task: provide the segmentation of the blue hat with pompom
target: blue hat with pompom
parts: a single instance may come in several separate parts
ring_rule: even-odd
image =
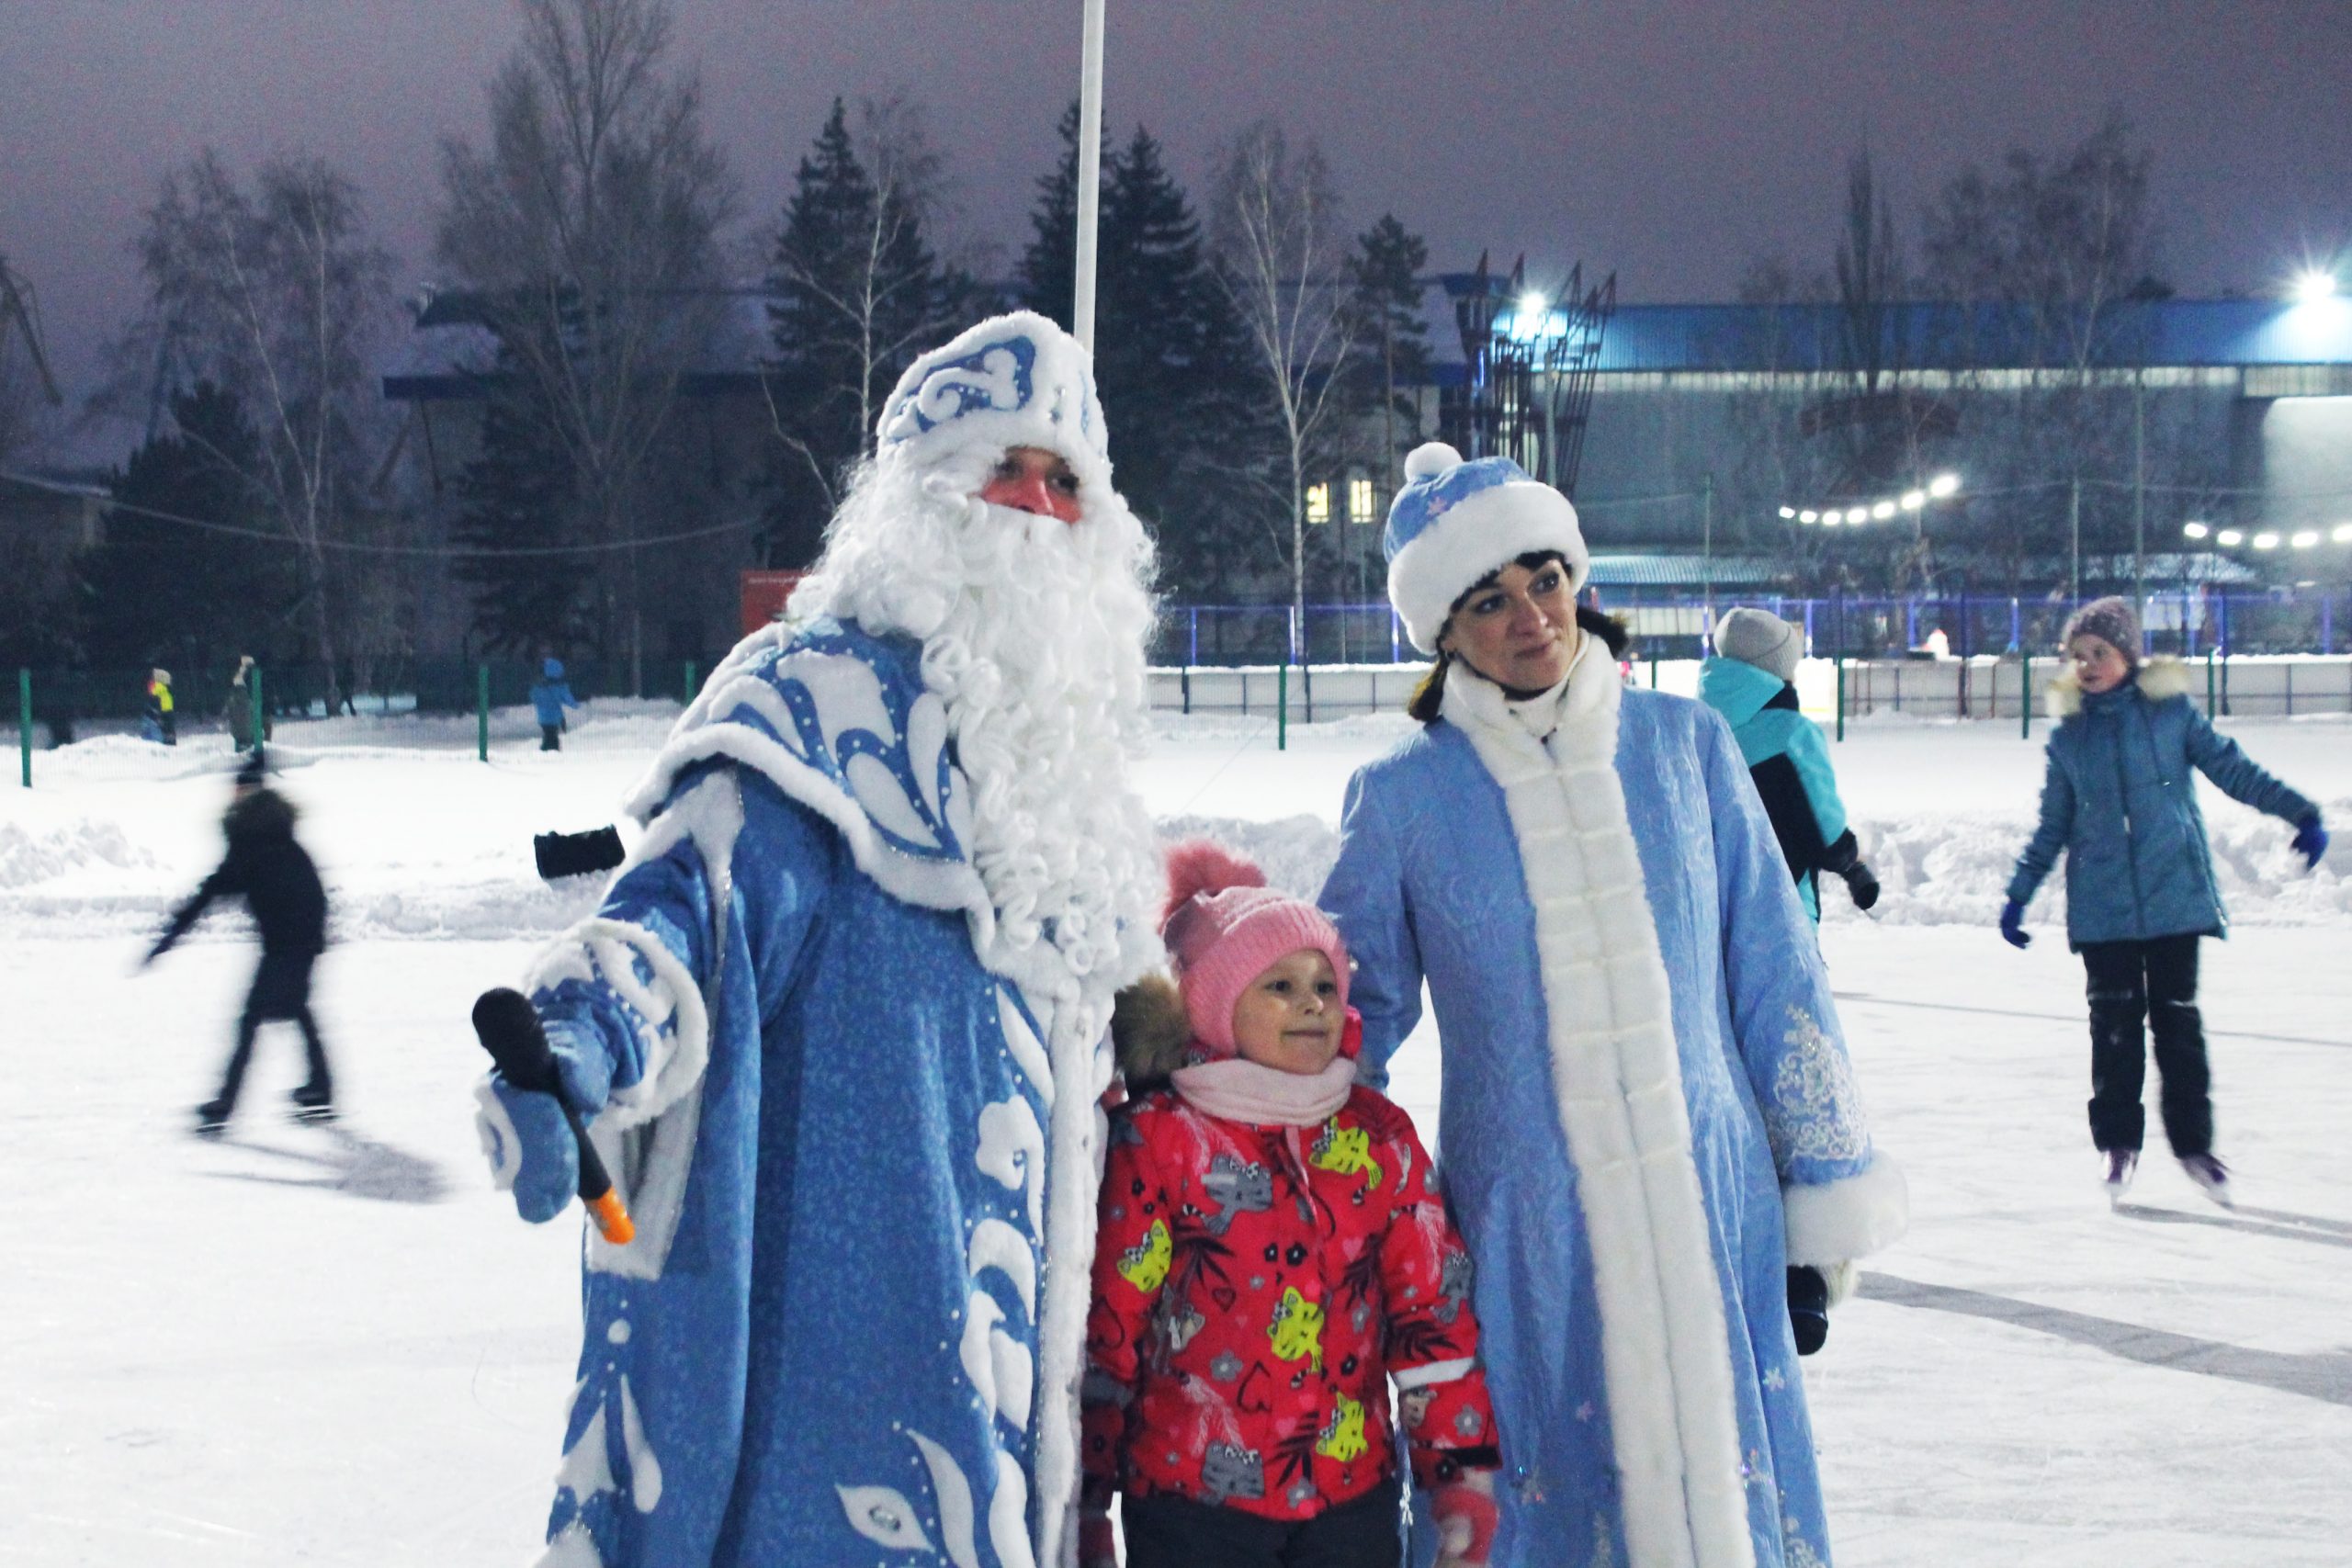
[[[1405,484],[1393,502],[1384,536],[1390,599],[1416,649],[1431,656],[1454,601],[1479,581],[1527,552],[1557,551],[1568,564],[1572,592],[1580,590],[1589,573],[1589,558],[1573,506],[1560,491],[1532,478],[1513,461],[1500,457],[1466,460],[1448,444],[1431,441],[1416,448],[1405,460]]]

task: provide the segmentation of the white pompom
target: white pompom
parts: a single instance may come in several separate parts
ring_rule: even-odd
[[[1406,457],[1403,472],[1408,482],[1431,478],[1464,462],[1461,454],[1448,443],[1431,441],[1417,447]]]

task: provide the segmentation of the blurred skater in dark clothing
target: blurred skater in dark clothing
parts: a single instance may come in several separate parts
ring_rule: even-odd
[[[198,1132],[219,1134],[233,1110],[259,1027],[267,1021],[292,1021],[301,1032],[308,1058],[309,1079],[291,1095],[300,1115],[322,1121],[333,1115],[332,1077],[309,999],[312,968],[324,945],[326,905],[322,885],[312,860],[294,839],[295,808],[268,786],[259,749],[241,767],[223,824],[229,848],[220,865],[175,912],[141,966],[167,952],[217,898],[243,898],[259,931],[263,948],[219,1093],[197,1110]]]

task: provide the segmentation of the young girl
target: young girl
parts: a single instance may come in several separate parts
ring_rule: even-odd
[[[2195,796],[2192,765],[2233,798],[2297,825],[2293,846],[2315,868],[2328,842],[2317,807],[2260,769],[2190,705],[2186,667],[2165,659],[2141,668],[2141,632],[2130,604],[2112,596],[2083,606],[2066,623],[2063,638],[2072,668],[2052,684],[2052,711],[2061,721],[2047,743],[2048,765],[2038,829],[2019,858],[1999,923],[2005,939],[2022,949],[2030,940],[2021,928],[2023,911],[2063,849],[2065,852],[2069,943],[2086,962],[2093,1055],[2089,1120],[2109,1199],[2118,1201],[2132,1181],[2144,1132],[2145,1027],[2152,1025],[2165,1135],[2189,1177],[2218,1203],[2230,1207],[2227,1169],[2214,1155],[2208,1063],[2196,997],[2198,938],[2224,935],[2226,922]]]
[[[1346,1003],[1349,961],[1334,925],[1311,905],[1266,889],[1261,871],[1210,844],[1193,841],[1170,852],[1170,898],[1162,930],[1178,980],[1148,982],[1123,995],[1114,1032],[1131,1088],[1145,1090],[1114,1118],[1102,1190],[1085,1389],[1086,1511],[1080,1559],[1090,1568],[1114,1562],[1108,1506],[1121,1490],[1128,1568],[1331,1564],[1389,1568],[1398,1562],[1399,1481],[1389,1427],[1387,1382],[1394,1379],[1417,1483],[1430,1489],[1443,1565],[1484,1564],[1497,1518],[1492,1476],[1500,1461],[1470,1302],[1470,1260],[1431,1183],[1430,1163],[1404,1111],[1354,1080],[1355,1030]]]

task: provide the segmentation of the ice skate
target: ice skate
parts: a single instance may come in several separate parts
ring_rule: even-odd
[[[232,1109],[229,1105],[217,1100],[206,1102],[196,1108],[194,1132],[200,1137],[216,1139],[225,1134]]]
[[[2120,1204],[2134,1180],[2139,1156],[2138,1150],[2112,1149],[2104,1152],[2103,1187],[2111,1205]]]
[[[2207,1153],[2181,1156],[2180,1162],[2186,1173],[2214,1202],[2226,1209],[2234,1209],[2234,1201],[2228,1185],[2229,1174],[2226,1167],[2213,1155]]]
[[[330,1096],[306,1089],[294,1090],[289,1097],[291,1102],[290,1116],[297,1122],[322,1124],[334,1122],[336,1118],[336,1111]]]

